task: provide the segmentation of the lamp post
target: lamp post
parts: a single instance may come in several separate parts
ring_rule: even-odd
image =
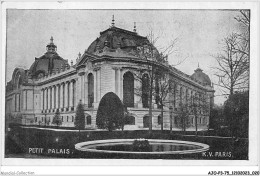
[[[169,107],[170,113],[170,134],[172,134],[172,117],[173,107],[171,106]]]

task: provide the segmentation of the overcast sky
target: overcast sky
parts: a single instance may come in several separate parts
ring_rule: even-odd
[[[221,43],[223,38],[234,31],[239,31],[240,27],[234,17],[239,15],[239,11],[207,10],[8,10],[7,15],[7,82],[11,79],[13,70],[17,67],[28,69],[34,61],[34,58],[42,56],[46,51],[46,46],[49,42],[50,37],[53,36],[54,42],[57,46],[57,51],[60,56],[66,59],[75,61],[79,52],[84,53],[84,50],[99,36],[99,32],[106,30],[111,24],[112,15],[115,15],[115,26],[132,31],[135,21],[137,28],[138,35],[146,36],[152,28],[155,35],[160,37],[156,45],[159,49],[168,46],[172,39],[179,38],[175,48],[177,51],[169,56],[169,63],[175,64],[187,57],[187,59],[180,65],[175,67],[190,75],[193,74],[199,63],[200,67],[211,79],[214,84],[218,82],[211,67],[216,65],[215,59],[211,56],[221,51]],[[224,102],[225,98],[221,95],[219,88],[215,86],[216,94],[215,103],[219,104]]]

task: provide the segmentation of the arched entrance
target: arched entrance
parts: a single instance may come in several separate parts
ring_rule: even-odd
[[[134,107],[134,77],[132,73],[128,71],[128,72],[125,73],[123,77],[123,102],[126,107]]]
[[[149,126],[149,116],[147,115],[146,114],[143,118],[143,128],[148,128]]]

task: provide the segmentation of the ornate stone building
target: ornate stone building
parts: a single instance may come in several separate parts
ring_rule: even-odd
[[[58,108],[62,119],[62,126],[66,126],[70,127],[74,126],[76,105],[81,101],[84,105],[86,121],[86,127],[96,128],[95,124],[98,105],[102,97],[109,92],[114,92],[122,101],[129,111],[129,118],[125,126],[133,129],[144,128],[148,127],[148,98],[143,92],[142,97],[135,92],[139,87],[143,91],[146,87],[145,82],[141,82],[134,78],[136,74],[140,75],[145,79],[149,79],[149,70],[145,69],[148,63],[153,63],[169,71],[169,79],[172,80],[174,89],[168,96],[166,102],[169,105],[164,108],[164,129],[170,128],[169,106],[173,106],[173,119],[179,114],[181,101],[189,102],[195,96],[204,97],[208,105],[209,110],[213,103],[214,91],[209,78],[200,68],[196,69],[194,74],[190,76],[169,65],[167,59],[161,61],[152,59],[160,53],[154,47],[152,52],[148,49],[151,44],[146,37],[138,35],[135,28],[133,32],[116,27],[113,22],[111,27],[104,31],[100,32],[100,36],[85,50],[84,54],[79,54],[78,58],[75,64],[71,63],[59,56],[57,52],[57,47],[54,43],[52,38],[46,47],[47,51],[43,56],[36,58],[30,68],[26,70],[19,68],[15,69],[12,76],[12,80],[7,83],[6,90],[6,116],[8,120],[27,125],[52,125],[51,122],[56,111]],[[153,104],[153,127],[160,127],[160,111],[154,99]],[[204,111],[200,111],[198,122],[198,126],[202,127],[206,127],[209,122],[209,111]],[[191,112],[190,117],[192,125],[195,125],[194,115]],[[175,120],[173,120],[173,128],[175,125]]]

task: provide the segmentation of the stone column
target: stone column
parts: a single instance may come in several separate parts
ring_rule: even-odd
[[[64,83],[60,84],[60,108],[61,108],[65,107],[63,105],[64,96],[63,95],[64,86],[63,88],[63,84]]]
[[[85,104],[85,100],[84,87],[84,75],[86,74],[84,74],[80,76],[81,84],[81,96],[82,104]]]
[[[120,96],[120,68],[116,67],[113,67],[113,68],[115,71],[115,92],[119,98]]]
[[[97,104],[100,100],[100,92],[101,94],[100,87],[101,86],[100,79],[100,75],[101,77],[100,70],[101,72],[100,68],[99,68],[96,73],[97,73]]]
[[[47,88],[48,93],[47,97],[48,101],[48,108],[46,109],[50,109],[50,87]]]
[[[84,79],[84,101],[87,106],[88,104],[88,100],[89,102],[88,97],[89,99],[88,94],[88,74],[85,74]]]
[[[23,93],[23,109],[26,110],[26,97],[27,99],[26,94],[26,90],[24,90]]]
[[[46,87],[44,90],[44,100],[45,98],[44,103],[44,110],[47,110],[48,108],[47,103],[48,105],[47,99],[48,101],[48,91]]]
[[[77,90],[76,93],[77,97],[76,100],[76,104],[78,104],[81,99],[81,77],[79,74],[78,79],[77,83],[76,81],[77,85],[76,83],[77,87],[76,85],[77,89],[76,87]]]
[[[56,85],[56,100],[55,105],[56,103],[56,107],[55,112],[56,110],[57,109],[59,108],[59,100],[60,102],[59,97],[59,85]]]
[[[98,102],[97,101],[97,82],[96,75],[98,74],[93,74],[94,78],[94,103]]]
[[[70,97],[69,104],[70,110],[72,106],[73,108],[73,83],[71,80],[70,84],[70,88],[69,86],[70,92]]]
[[[100,84],[101,86],[100,81],[100,67],[99,67],[92,69],[96,72],[92,75],[94,75],[94,108],[98,108],[99,103],[100,99]]]
[[[52,88],[52,109],[55,109],[55,95],[54,90],[55,92],[54,85]]]
[[[79,81],[75,80],[74,85],[74,93],[73,91],[74,97],[74,110],[76,110],[75,107],[76,109],[77,103],[77,82]]]
[[[119,97],[121,100],[122,102],[123,100],[123,78],[122,71],[123,71],[121,67],[119,70]]]
[[[44,106],[43,102],[44,104],[43,98],[44,100],[44,91],[45,90],[41,89],[41,95],[40,99],[41,105],[41,110],[45,109],[43,108]],[[23,108],[24,106],[26,104],[23,104]],[[25,101],[25,96],[23,96],[24,98]]]
[[[65,82],[65,86],[64,91],[65,91],[64,96],[64,101],[65,99],[64,104],[64,108],[67,108],[68,106],[67,107],[68,103],[68,84],[69,83]]]

